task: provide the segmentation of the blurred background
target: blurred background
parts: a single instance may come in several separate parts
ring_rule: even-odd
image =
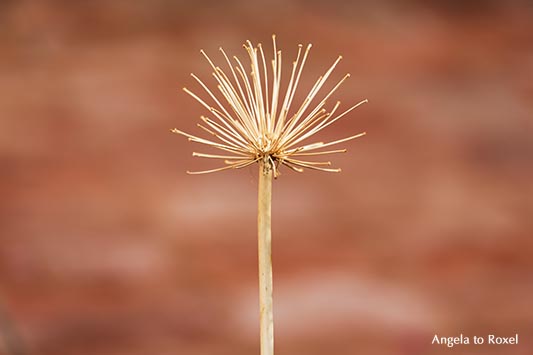
[[[193,177],[184,171],[214,168],[219,163],[190,156],[200,147],[168,131],[175,127],[200,135],[196,124],[204,109],[180,89],[185,86],[200,94],[202,90],[189,75],[192,71],[213,85],[210,67],[199,52],[202,48],[222,66],[218,46],[245,59],[244,41],[262,42],[270,55],[272,34],[276,32],[285,64],[291,63],[299,43],[314,43],[302,78],[300,98],[341,53],[344,57],[330,83],[350,72],[351,77],[335,96],[346,106],[366,98],[371,101],[322,133],[323,140],[368,131],[368,136],[345,144],[350,153],[331,157],[341,175],[307,171],[301,175],[286,169],[274,184],[273,245],[276,346],[278,354],[486,354],[533,354],[533,7],[530,1],[274,1],[91,1],[1,0],[0,15],[0,355],[259,354],[256,222],[257,167]],[[432,337],[461,335],[520,335],[519,346],[431,346]]]

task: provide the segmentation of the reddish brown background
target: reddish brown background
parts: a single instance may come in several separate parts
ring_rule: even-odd
[[[248,38],[269,48],[271,33],[276,33],[287,64],[295,53],[297,43],[314,43],[302,86],[309,85],[342,52],[344,58],[335,73],[335,79],[350,71],[352,77],[336,96],[346,104],[367,98],[371,101],[323,134],[324,140],[367,130],[367,137],[346,144],[350,153],[332,158],[343,174],[285,172],[274,186],[274,251],[276,354],[489,354],[533,354],[533,9],[529,1],[386,1],[362,2],[290,0],[265,3],[252,1],[5,1],[0,5],[0,354],[73,355],[258,354],[258,316],[255,226],[257,167],[205,176],[187,176],[184,170],[211,168],[214,162],[190,157],[197,146],[168,131],[174,127],[198,133],[194,125],[204,110],[181,90],[184,85],[199,91],[189,73],[209,79],[210,69],[198,51],[203,48],[219,61],[218,46],[243,57],[242,43]],[[519,346],[458,346],[452,349],[430,344],[433,335],[520,335]]]

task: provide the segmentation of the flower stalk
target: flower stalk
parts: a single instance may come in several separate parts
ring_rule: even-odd
[[[274,337],[273,333],[274,329],[273,318],[273,292],[272,269],[271,246],[271,208],[273,167],[271,157],[265,156],[259,162],[258,205],[258,251],[259,273],[259,291],[260,313],[260,343],[261,355],[274,355]]]

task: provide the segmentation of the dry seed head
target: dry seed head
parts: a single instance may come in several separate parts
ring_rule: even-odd
[[[174,128],[171,132],[186,136],[191,141],[203,144],[224,151],[223,155],[193,152],[193,156],[223,160],[225,166],[209,170],[187,173],[200,174],[246,167],[262,159],[270,159],[273,164],[275,176],[279,175],[278,166],[283,165],[300,173],[306,168],[329,172],[340,172],[340,169],[328,168],[332,163],[303,160],[307,157],[346,152],[346,149],[330,150],[322,149],[363,136],[365,132],[330,142],[318,142],[300,145],[368,100],[363,100],[337,115],[336,112],[340,105],[339,101],[329,110],[325,108],[326,102],[351,74],[346,74],[327,94],[317,98],[319,92],[343,56],[338,58],[323,76],[319,77],[302,103],[295,109],[291,108],[304,66],[311,48],[310,43],[303,52],[303,45],[299,45],[296,59],[292,63],[291,75],[285,93],[281,92],[281,51],[277,50],[275,34],[273,38],[273,55],[270,70],[261,43],[255,48],[249,40],[243,45],[249,56],[251,71],[248,75],[241,61],[235,55],[232,62],[223,49],[219,48],[230,70],[225,72],[215,64],[202,49],[201,52],[212,68],[218,91],[216,95],[197,75],[191,74],[210,98],[206,101],[186,88],[184,90],[208,110],[213,118],[201,116],[202,123],[197,125],[212,137],[208,139],[197,137]]]

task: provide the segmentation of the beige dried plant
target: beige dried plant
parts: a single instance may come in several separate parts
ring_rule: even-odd
[[[225,72],[213,62],[203,50],[201,52],[212,68],[218,91],[216,95],[197,75],[191,74],[209,97],[205,100],[185,87],[184,90],[208,110],[213,118],[202,116],[198,126],[212,137],[208,139],[189,134],[175,128],[170,131],[185,136],[190,140],[224,152],[220,154],[194,152],[192,156],[222,160],[225,165],[213,169],[187,173],[192,174],[202,174],[232,169],[239,169],[259,162],[258,216],[259,283],[261,355],[273,355],[274,344],[272,302],[271,223],[272,178],[280,175],[279,167],[283,165],[297,172],[310,169],[328,172],[340,172],[341,168],[330,168],[331,162],[307,160],[316,156],[347,152],[346,149],[324,150],[329,147],[361,137],[365,132],[328,142],[318,141],[304,144],[318,133],[340,119],[368,100],[362,101],[337,114],[340,104],[339,100],[328,110],[326,106],[328,100],[350,75],[348,73],[324,95],[318,95],[342,57],[338,57],[325,74],[319,77],[305,98],[296,109],[292,108],[295,95],[311,46],[299,46],[296,58],[292,63],[292,70],[286,89],[282,91],[282,56],[276,45],[276,39],[273,35],[273,57],[269,68],[263,48],[260,43],[255,48],[249,40],[244,45],[249,57],[251,70],[249,74],[240,60],[234,55],[233,63],[221,47],[220,50],[229,70]]]

